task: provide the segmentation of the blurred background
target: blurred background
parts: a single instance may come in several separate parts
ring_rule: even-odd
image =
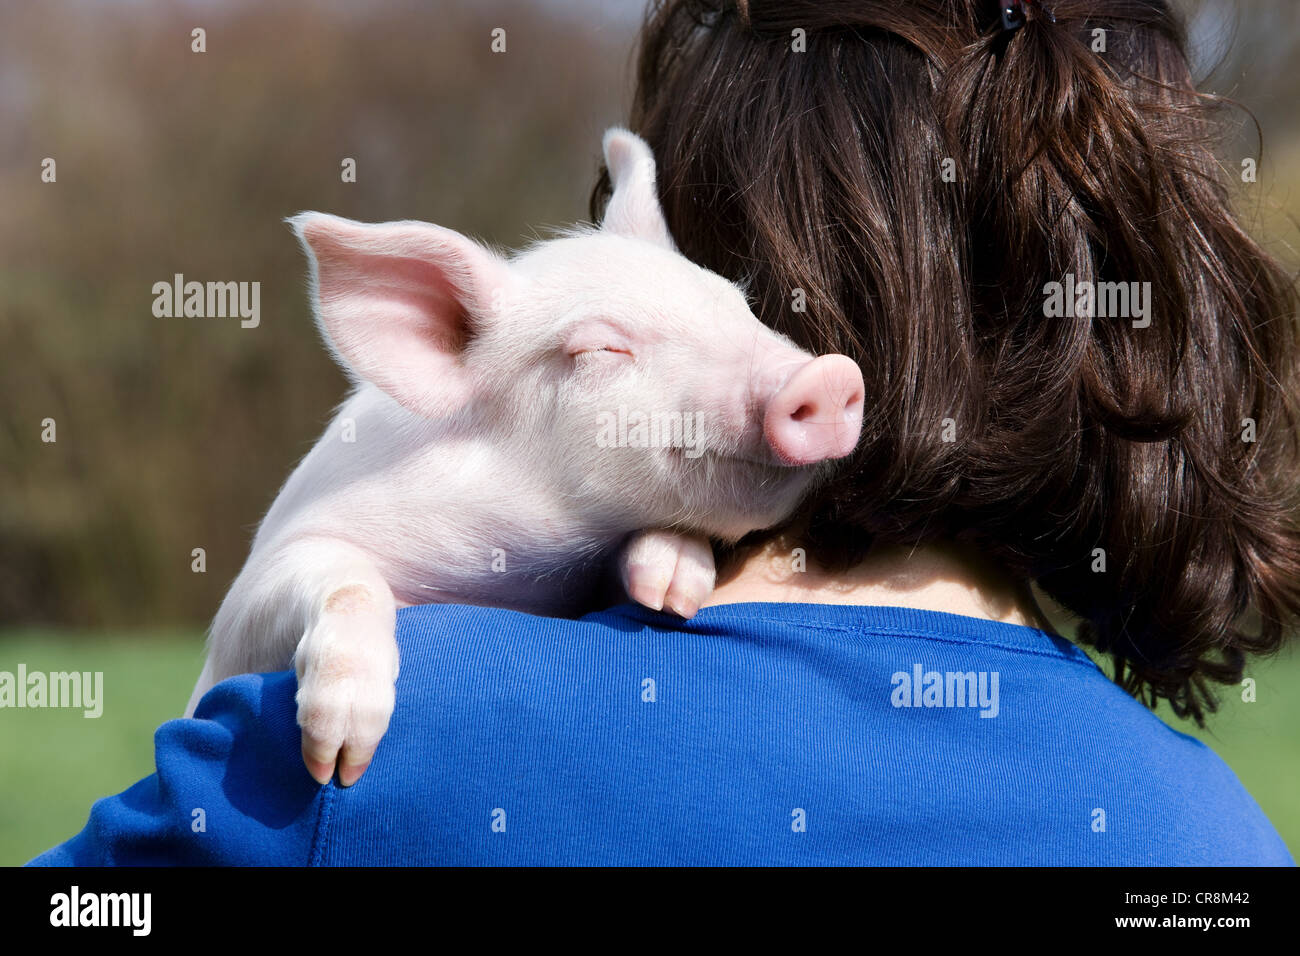
[[[152,730],[182,711],[201,665],[203,630],[245,557],[252,532],[287,473],[317,437],[346,386],[317,339],[304,290],[304,263],[282,217],[309,208],[364,220],[423,219],[510,247],[585,216],[604,127],[624,121],[631,88],[631,56],[644,0],[385,0],[381,2],[0,0],[0,669],[103,671],[106,707],[97,721],[68,710],[0,710],[0,865],[18,864],[81,829],[93,799],[119,791],[152,771]],[[1246,222],[1289,267],[1300,267],[1300,71],[1300,5],[1292,0],[1190,0],[1184,4],[1202,88],[1233,97],[1258,118],[1264,150],[1249,115],[1235,113],[1220,148]],[[1242,704],[1229,692],[1224,711],[1201,736],[1228,761],[1300,857],[1300,672],[1293,656],[1256,666],[1257,701]],[[155,318],[152,285],[178,273],[188,280],[261,282],[261,325],[242,329],[238,318]],[[1258,182],[1240,184],[1241,159],[1259,158]],[[491,51],[493,29],[505,28],[505,53]],[[356,160],[356,182],[341,179],[344,159]],[[203,28],[206,53],[192,52],[194,28]],[[205,551],[206,571],[191,570],[195,548]],[[45,419],[54,419],[57,441],[42,441]],[[55,182],[41,181],[45,159],[54,159]]]

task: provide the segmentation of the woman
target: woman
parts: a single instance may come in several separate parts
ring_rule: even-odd
[[[1232,220],[1207,142],[1210,101],[1193,92],[1179,27],[1164,0],[1062,0],[1054,5],[946,0],[663,0],[645,26],[632,124],[656,149],[666,220],[683,253],[748,287],[759,316],[809,350],[855,355],[866,375],[869,405],[859,454],[789,524],[732,550],[712,602],[688,623],[627,604],[571,622],[463,606],[411,608],[398,615],[403,667],[393,721],[370,769],[354,788],[316,787],[298,762],[292,673],[233,678],[208,693],[194,720],[167,723],[157,737],[159,774],[95,808],[86,831],[36,862],[487,863],[1291,864],[1285,845],[1224,764],[1200,743],[1169,729],[1132,697],[1201,721],[1214,706],[1212,684],[1240,681],[1247,655],[1277,649],[1300,608],[1300,537],[1294,521],[1296,300],[1290,282]],[[1114,658],[1119,687],[1046,623],[1030,585],[1079,619],[1078,638]]]

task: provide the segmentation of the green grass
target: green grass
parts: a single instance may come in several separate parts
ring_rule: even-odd
[[[101,633],[93,635],[27,631],[0,635],[0,670],[13,672],[21,661],[30,671],[103,671],[103,716],[88,719],[80,709],[0,709],[0,865],[18,865],[75,834],[85,825],[93,800],[122,791],[153,771],[153,732],[161,723],[182,714],[202,664],[201,635],[194,633],[148,634]]]
[[[150,635],[106,633],[88,637],[57,632],[24,631],[0,636],[0,670],[14,670],[20,661],[31,671],[103,671],[105,708],[101,717],[89,720],[74,710],[0,709],[0,865],[18,865],[81,830],[95,798],[117,793],[153,771],[153,732],[159,724],[181,714],[201,664],[201,642],[196,632]],[[1250,671],[1257,681],[1257,702],[1242,703],[1238,691],[1225,688],[1223,708],[1203,733],[1186,724],[1173,721],[1177,728],[1200,738],[1220,754],[1263,808],[1296,857],[1300,858],[1300,670],[1300,660],[1293,657],[1261,664]]]

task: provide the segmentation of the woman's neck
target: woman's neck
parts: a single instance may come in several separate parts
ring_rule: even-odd
[[[993,562],[964,547],[950,544],[927,545],[914,548],[877,547],[861,563],[838,575],[818,567],[810,557],[801,558],[801,552],[772,543],[750,554],[745,560],[722,577],[705,606],[747,602],[776,602],[898,606],[946,612],[1053,631],[1050,623],[1040,609],[1027,583],[1016,581]]]

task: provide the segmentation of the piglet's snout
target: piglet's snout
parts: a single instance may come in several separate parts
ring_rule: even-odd
[[[852,453],[860,437],[865,389],[862,374],[856,363],[842,355],[825,355],[810,360],[797,369],[770,399],[764,414],[764,435],[768,445],[783,465],[800,466],[845,457]]]

